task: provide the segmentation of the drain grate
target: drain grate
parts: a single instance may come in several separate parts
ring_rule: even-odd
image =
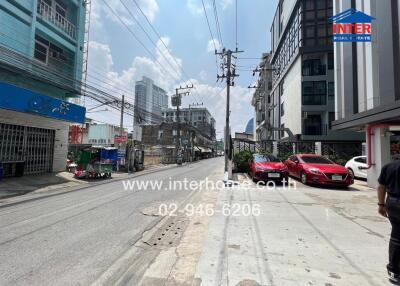
[[[166,247],[174,247],[178,245],[185,230],[188,225],[189,221],[187,220],[182,220],[175,218],[171,218],[163,225],[148,239],[143,241],[145,243],[150,246],[155,247],[161,248]]]

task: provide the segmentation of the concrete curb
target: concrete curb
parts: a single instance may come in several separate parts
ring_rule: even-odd
[[[24,203],[38,200],[68,193],[87,189],[93,187],[103,185],[114,182],[135,178],[165,170],[168,170],[184,166],[190,165],[201,161],[195,161],[197,162],[192,162],[184,164],[180,166],[175,164],[171,166],[163,167],[141,172],[137,174],[133,174],[132,176],[128,175],[122,178],[115,178],[104,181],[91,183],[87,184],[84,186],[66,187],[54,190],[51,190],[43,192],[36,192],[34,191],[18,195],[7,196],[0,197],[0,209],[9,207]],[[15,198],[18,197],[22,197],[22,199],[14,201],[7,203],[7,199]],[[27,194],[32,194],[32,198],[26,197]]]

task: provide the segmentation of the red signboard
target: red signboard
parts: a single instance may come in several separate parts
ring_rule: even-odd
[[[127,142],[128,138],[127,136],[115,136],[114,141],[116,143],[118,143]]]

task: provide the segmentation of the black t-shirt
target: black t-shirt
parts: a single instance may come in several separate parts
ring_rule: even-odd
[[[387,190],[388,193],[398,195],[400,196],[400,160],[397,160],[393,162],[386,165],[382,168],[381,173],[378,179],[379,184],[386,186]]]

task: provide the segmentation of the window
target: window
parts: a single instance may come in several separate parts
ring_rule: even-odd
[[[306,81],[302,83],[302,101],[303,105],[326,105],[326,98],[327,92],[326,81]]]
[[[353,160],[356,162],[366,164],[367,162],[367,158],[365,157],[360,157]]]
[[[329,82],[328,85],[328,99],[330,100],[334,100],[335,92],[334,82]]]
[[[281,118],[284,114],[284,103],[283,101],[280,107]]]
[[[332,129],[332,122],[335,121],[335,112],[329,112],[329,129]]]
[[[324,9],[326,8],[326,4],[325,0],[317,0],[316,3],[317,5],[317,9]]]
[[[66,9],[60,5],[61,4],[56,3],[56,12],[61,16],[65,18],[66,16]]]
[[[282,162],[279,159],[272,155],[266,154],[255,154],[253,158],[254,162],[258,163],[269,162]]]
[[[326,158],[321,156],[302,156],[301,158],[305,163],[312,164],[334,164],[333,162]]]
[[[318,25],[317,35],[320,39],[320,37],[325,37],[327,36],[327,32],[326,25]]]
[[[305,29],[305,37],[310,38],[315,37],[315,26],[313,25],[309,26],[306,26]]]
[[[333,70],[334,68],[334,55],[333,53],[329,53],[328,56],[328,68],[329,70]]]
[[[314,4],[314,0],[305,0],[305,10],[314,10],[315,6]]]
[[[303,61],[302,74],[304,76],[327,75],[326,74],[326,66],[322,64],[321,60],[319,59],[309,59]]]
[[[49,47],[45,45],[37,40],[35,42],[34,58],[39,61],[47,65],[49,52]]]

